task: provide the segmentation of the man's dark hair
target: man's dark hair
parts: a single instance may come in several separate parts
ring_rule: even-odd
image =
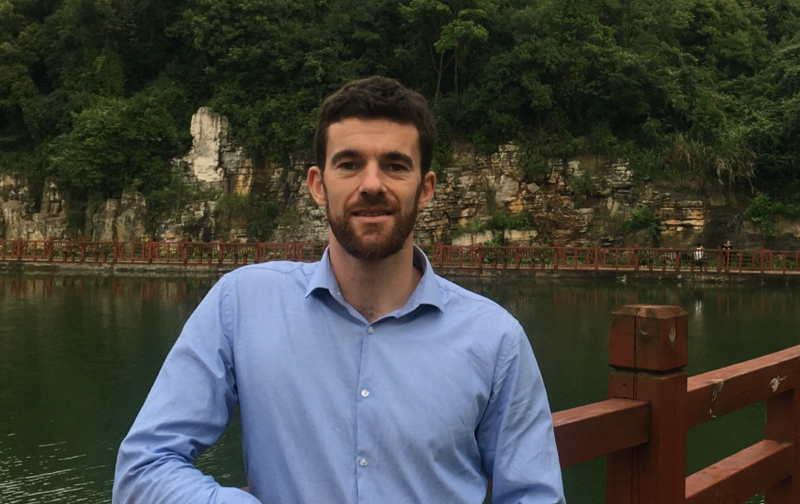
[[[315,138],[315,146],[318,166],[324,171],[325,165],[329,125],[350,118],[367,119],[386,119],[402,124],[412,124],[419,132],[419,145],[421,157],[421,171],[423,175],[428,172],[432,161],[436,131],[435,120],[424,97],[418,93],[405,87],[394,79],[378,76],[373,76],[348,83],[326,99],[321,106]]]

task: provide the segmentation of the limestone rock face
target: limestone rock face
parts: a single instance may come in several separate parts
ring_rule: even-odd
[[[226,117],[212,112],[208,107],[202,107],[192,116],[190,131],[193,139],[192,148],[187,157],[187,161],[190,163],[193,175],[199,182],[218,183],[224,180],[220,160],[221,147],[228,142],[229,128],[229,122]]]
[[[271,165],[271,173],[268,184],[270,199],[274,201],[283,202],[284,210],[272,235],[272,240],[278,241],[328,242],[328,230],[325,209],[317,204],[311,196],[306,181],[306,163],[296,162],[286,169],[277,165]]]
[[[181,211],[167,219],[159,228],[157,234],[160,241],[174,241],[191,240],[208,242],[219,238],[215,235],[216,223],[215,217],[217,205],[217,201],[201,201],[187,204]]]
[[[122,241],[139,241],[147,235],[146,225],[147,221],[147,209],[145,197],[139,192],[132,190],[125,190],[119,200],[112,198],[105,201],[95,213],[86,216],[93,223],[91,239],[95,241],[111,241],[115,239]]]
[[[147,219],[147,206],[145,198],[141,193],[131,190],[125,190],[122,194],[115,221],[116,227],[116,238],[122,241],[134,241],[139,240],[146,235],[147,231],[146,227]]]
[[[218,192],[246,194],[250,192],[253,174],[253,161],[245,155],[242,149],[232,144],[230,140],[230,127],[228,119],[223,115],[213,112],[207,107],[201,107],[192,117],[190,130],[193,139],[192,148],[185,158],[176,161],[176,167],[181,170],[187,183],[200,189]]]
[[[55,182],[51,179],[46,179],[41,196],[41,204],[37,205],[37,190],[27,177],[19,174],[1,174],[0,179],[0,237],[8,239],[43,240],[50,238],[61,238],[65,236],[67,227],[66,204]],[[37,206],[41,207],[40,211],[36,211]]]
[[[493,155],[483,155],[470,145],[454,144],[452,159],[437,172],[437,193],[429,205],[420,212],[414,235],[418,243],[481,243],[488,241],[536,245],[574,245],[687,247],[700,242],[712,249],[729,237],[736,247],[800,248],[800,220],[776,218],[774,236],[766,236],[761,227],[740,218],[751,195],[701,181],[644,182],[634,177],[635,168],[625,161],[588,156],[553,161],[543,170],[530,171],[522,162],[519,149],[513,145],[500,146]],[[270,241],[320,242],[329,239],[325,209],[315,204],[306,187],[307,160],[295,159],[283,164],[251,158],[232,141],[229,120],[203,106],[193,117],[190,126],[193,142],[190,152],[172,165],[196,199],[176,206],[156,229],[147,229],[147,203],[142,195],[129,189],[118,199],[110,199],[85,216],[92,240],[138,240],[151,233],[159,240],[247,240],[248,228],[261,219],[262,229],[271,229]],[[41,188],[20,174],[0,174],[0,237],[31,239],[62,238],[79,230],[67,231],[67,203],[55,181],[47,180]],[[632,233],[625,225],[646,207],[659,230],[654,242],[644,228]],[[486,224],[495,216],[510,220],[517,229],[488,230]]]

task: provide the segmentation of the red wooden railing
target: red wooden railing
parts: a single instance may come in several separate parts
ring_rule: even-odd
[[[250,243],[202,242],[157,242],[153,241],[135,242],[110,241],[28,240],[0,240],[0,261],[92,263],[135,264],[166,264],[200,266],[237,266],[274,260],[315,261],[320,259],[327,245],[322,243],[276,243],[254,242]]]
[[[491,247],[478,245],[464,246],[435,244],[423,247],[434,265],[441,269],[468,269],[483,270],[487,269],[596,270],[681,272],[689,271],[753,273],[789,273],[800,272],[800,251],[788,250],[737,250],[707,249],[701,252],[698,259],[696,249],[680,249],[625,247],[535,247],[503,246]]]
[[[421,246],[437,270],[571,270],[655,271],[667,273],[701,272],[754,273],[800,273],[800,251],[778,250],[705,250],[701,259],[695,259],[697,251],[692,249],[676,249],[597,247],[464,246],[436,244]],[[0,261],[119,263],[178,264],[197,266],[237,266],[274,260],[316,261],[321,257],[326,245],[322,243],[214,242],[125,242],[121,241],[15,240],[0,239]]]
[[[800,365],[800,346],[753,360],[688,378],[683,369],[688,359],[687,313],[680,308],[667,306],[627,305],[613,312],[610,342],[609,400],[555,413],[553,422],[563,468],[602,456],[607,456],[606,503],[613,504],[739,504],[764,491],[766,504],[800,504],[800,387],[797,370]],[[763,440],[686,478],[686,430],[760,401],[766,401],[766,426]]]

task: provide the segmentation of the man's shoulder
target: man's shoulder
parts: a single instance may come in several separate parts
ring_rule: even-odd
[[[467,310],[464,314],[475,316],[479,316],[492,315],[496,317],[508,318],[516,323],[516,319],[504,308],[494,301],[478,293],[469,290],[449,280],[437,275],[436,278],[440,288],[445,298],[445,305],[462,310]]]
[[[276,285],[284,285],[288,282],[305,285],[310,277],[316,272],[319,262],[307,263],[288,261],[272,261],[264,263],[247,265],[225,274],[224,279],[234,285],[251,285],[255,283],[261,286]]]

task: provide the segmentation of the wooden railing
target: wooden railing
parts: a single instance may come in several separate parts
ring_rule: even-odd
[[[667,273],[701,272],[752,273],[800,273],[800,251],[776,250],[710,250],[638,248],[592,247],[464,246],[436,244],[421,246],[438,271],[529,270],[572,270],[655,271]],[[192,266],[237,266],[274,260],[314,261],[321,257],[327,245],[323,243],[219,242],[168,242],[146,241],[142,242],[67,240],[0,240],[0,262],[43,262],[153,264],[174,264]]]
[[[606,504],[739,504],[764,491],[766,504],[800,504],[800,396],[798,380],[800,346],[753,360],[688,378],[683,369],[688,359],[687,313],[680,308],[668,306],[627,305],[613,312],[610,340],[609,400],[554,413],[555,432],[563,468],[606,455]],[[760,401],[766,401],[766,426],[763,440],[686,478],[686,430]]]
[[[604,247],[541,247],[499,246],[493,247],[478,245],[464,246],[436,244],[423,247],[434,266],[441,269],[483,270],[487,269],[544,270],[614,270],[619,271],[704,272],[767,273],[800,273],[800,251],[790,250],[741,250],[707,249],[702,250],[674,248]]]
[[[47,262],[79,263],[168,264],[194,266],[237,266],[274,260],[315,261],[320,259],[327,245],[323,243],[277,243],[255,242],[248,243],[206,242],[158,242],[154,241],[126,242],[120,241],[18,240],[0,240],[0,261]]]

